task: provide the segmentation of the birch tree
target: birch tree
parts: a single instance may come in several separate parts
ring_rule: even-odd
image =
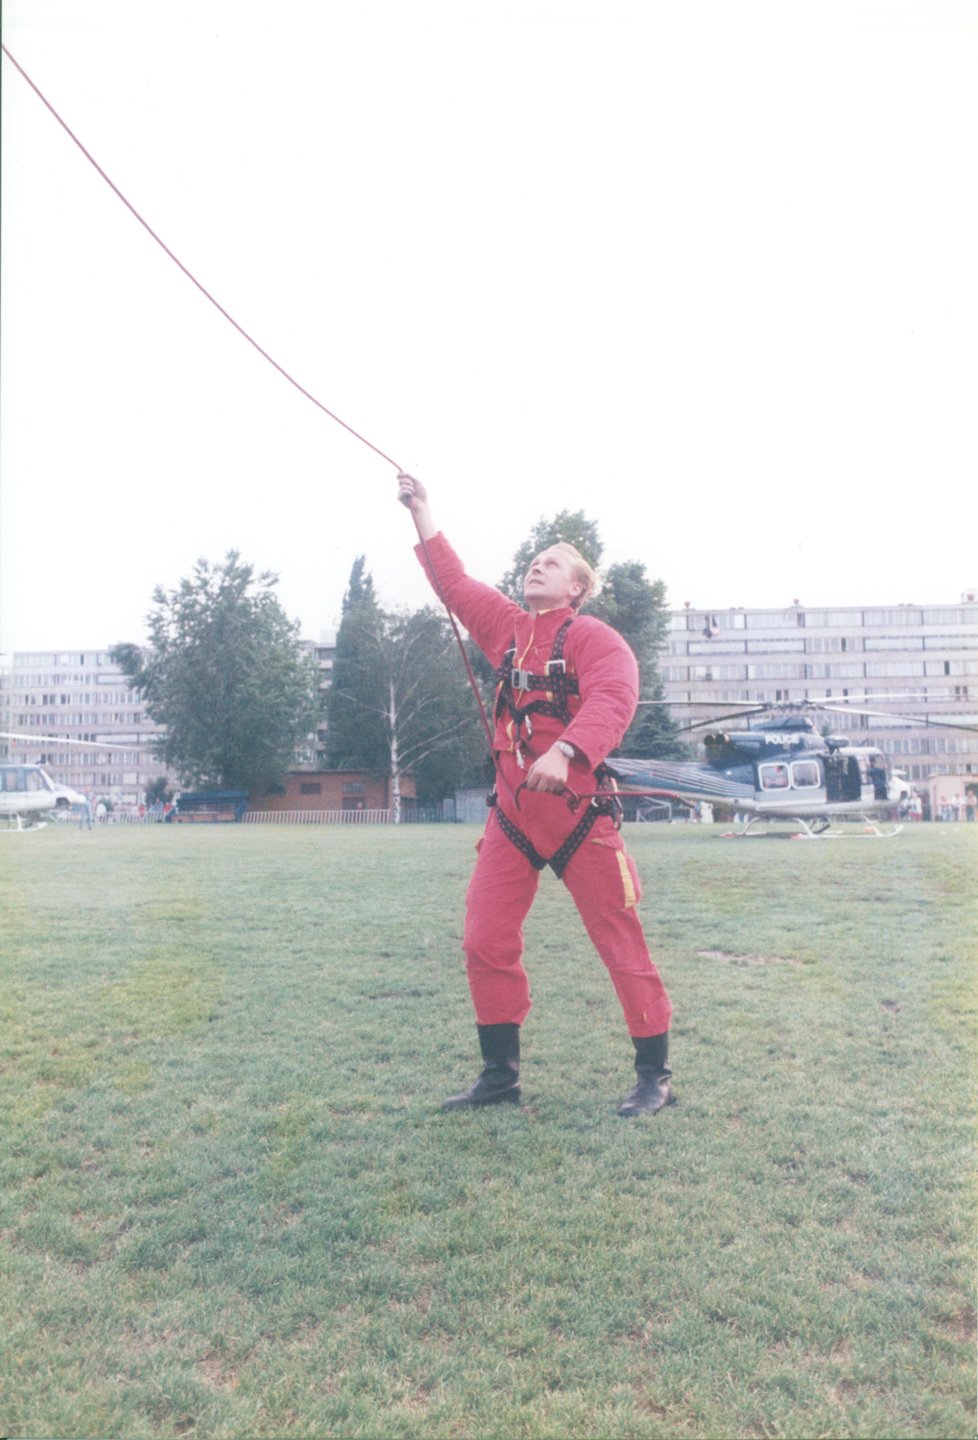
[[[485,746],[474,698],[470,695],[448,623],[433,609],[390,613],[373,606],[362,606],[350,624],[342,671],[339,665],[339,646],[330,694],[327,751],[330,762],[344,768],[382,768],[390,774],[392,819],[400,821],[403,808],[403,779],[406,771],[414,772],[419,799],[433,803],[471,775]]]

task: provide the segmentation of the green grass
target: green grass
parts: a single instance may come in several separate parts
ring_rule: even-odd
[[[5,1324],[0,1342],[0,1435],[66,1437],[714,1437],[965,1437],[974,1434],[975,828],[919,826],[888,842],[763,843],[720,839],[717,828],[631,826],[627,833],[643,879],[645,926],[675,1002],[673,1057],[680,1103],[653,1120],[620,1121],[614,1109],[631,1084],[630,1049],[611,988],[561,886],[547,874],[526,933],[536,1006],[525,1027],[525,1104],[500,1111],[441,1114],[440,1099],[474,1077],[476,1047],[459,947],[462,903],[476,832],[466,827],[371,829],[129,827],[0,837],[2,927],[0,1237]]]

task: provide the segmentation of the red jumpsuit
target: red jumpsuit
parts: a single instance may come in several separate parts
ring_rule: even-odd
[[[593,772],[621,741],[634,715],[638,694],[638,671],[633,653],[618,633],[597,619],[563,608],[532,615],[493,588],[471,579],[444,536],[439,534],[416,550],[435,588],[494,667],[515,644],[514,666],[543,675],[559,628],[573,616],[563,649],[568,673],[577,677],[579,696],[567,696],[571,722],[534,713],[531,736],[517,734],[513,718],[504,710],[497,719],[494,742],[499,773],[497,805],[546,860],[553,856],[580,820],[560,795],[522,790],[517,810],[514,796],[533,760],[562,738],[576,747],[568,784],[585,793],[597,788]],[[615,987],[631,1036],[655,1036],[670,1029],[671,1003],[648,949],[636,908],[642,893],[636,869],[611,818],[601,814],[568,863],[562,877]],[[540,872],[504,832],[495,814],[490,815],[467,894],[463,945],[471,994],[478,1024],[522,1023],[532,1005],[523,962],[523,922],[536,894]],[[517,704],[528,703],[535,697],[518,691]]]

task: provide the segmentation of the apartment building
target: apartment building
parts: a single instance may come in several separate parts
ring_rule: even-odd
[[[6,741],[8,755],[26,762],[43,764],[52,777],[82,791],[90,791],[122,808],[134,807],[144,800],[146,788],[156,778],[167,775],[166,767],[152,754],[152,745],[161,728],[147,717],[141,698],[105,650],[15,652],[11,666],[0,677],[0,729],[28,737]],[[60,741],[81,741],[80,745],[65,745]]]
[[[336,638],[334,634],[325,633],[319,641],[303,640],[299,642],[300,649],[314,660],[319,673],[319,692],[323,701],[330,685],[335,658]],[[304,744],[297,747],[295,761],[297,770],[322,770],[325,764],[326,742],[326,721],[322,718],[314,734],[309,736]]]
[[[829,699],[838,711],[816,715],[816,723],[855,742],[876,743],[912,781],[926,782],[938,774],[978,775],[978,734],[860,713],[877,709],[896,712],[919,722],[940,721],[950,725],[978,725],[978,607],[975,591],[966,591],[958,604],[809,608],[796,601],[782,609],[702,609],[688,606],[672,613],[670,635],[661,665],[666,695],[681,722],[709,717],[709,706],[716,704],[718,717],[741,704]]]
[[[164,774],[175,789],[178,781],[152,753],[153,743],[162,728],[149,719],[139,693],[131,688],[124,674],[104,650],[15,652],[10,668],[0,671],[0,730],[29,737],[0,741],[0,759],[6,756],[44,765],[52,777],[82,791],[92,791],[124,808],[142,803],[148,785]],[[318,641],[300,641],[302,648],[314,657],[320,673],[320,690],[328,690],[335,651],[335,637],[329,634]],[[325,746],[324,724],[296,752],[297,769],[322,769]],[[60,745],[43,737],[86,742],[80,745]]]

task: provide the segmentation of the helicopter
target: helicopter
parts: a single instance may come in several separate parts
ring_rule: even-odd
[[[853,745],[843,736],[821,733],[814,719],[815,712],[853,714],[973,731],[978,727],[834,705],[825,700],[759,703],[723,716],[685,726],[686,734],[710,726],[703,738],[705,760],[682,762],[614,757],[611,762],[622,801],[630,795],[679,802],[690,807],[705,804],[744,818],[734,835],[783,835],[785,831],[759,828],[764,822],[788,821],[799,827],[796,838],[891,838],[903,828],[898,824],[885,825],[886,816],[911,797],[911,788],[902,772],[890,768],[880,748],[872,744]],[[745,729],[727,729],[725,723],[746,716],[756,721]],[[838,828],[834,821],[847,817],[863,820],[863,827]]]
[[[0,761],[0,829],[21,832],[43,828],[51,818],[67,814],[73,805],[88,804],[86,796],[66,785],[53,780],[42,765],[7,758]],[[61,745],[84,746],[101,750],[120,748],[107,742],[88,742],[55,737],[0,732],[0,740],[28,740],[32,742],[51,742]]]
[[[56,783],[40,765],[5,761],[0,763],[0,823],[0,827],[19,831],[41,828],[55,811],[71,809],[72,804],[86,804],[84,796],[68,787]]]

